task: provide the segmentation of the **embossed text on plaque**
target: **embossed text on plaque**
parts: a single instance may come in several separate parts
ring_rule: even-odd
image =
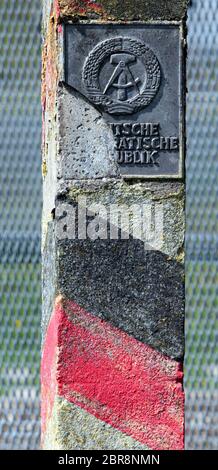
[[[111,132],[111,141],[108,147],[108,152],[118,168],[121,176],[128,178],[181,178],[183,174],[183,131],[182,52],[181,44],[182,38],[182,30],[180,24],[169,25],[165,24],[139,25],[114,25],[82,24],[78,25],[65,25],[65,82],[86,97],[101,113]]]

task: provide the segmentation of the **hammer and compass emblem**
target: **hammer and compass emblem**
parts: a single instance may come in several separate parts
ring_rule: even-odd
[[[115,54],[111,56],[110,61],[111,64],[117,64],[117,65],[114,71],[103,92],[105,94],[111,86],[118,89],[117,99],[120,101],[126,101],[128,98],[128,90],[134,88],[136,89],[137,93],[140,93],[140,89],[139,86],[140,80],[138,77],[135,79],[129,66],[132,63],[136,62],[136,58],[127,54]],[[117,78],[118,80],[116,84]]]
[[[140,40],[124,37],[118,37],[103,41],[96,46],[90,53],[84,65],[83,72],[83,82],[88,98],[96,105],[101,107],[106,112],[110,114],[131,114],[149,105],[156,95],[160,86],[161,76],[160,66],[157,58],[152,50]],[[108,74],[108,67],[103,75],[104,83],[102,86],[102,70],[105,64],[109,63],[114,68],[108,77],[104,77],[105,73]],[[134,68],[139,63],[141,67]]]

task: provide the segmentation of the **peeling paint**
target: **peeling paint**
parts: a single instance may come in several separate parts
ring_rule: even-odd
[[[54,110],[55,106],[56,94],[57,83],[58,79],[57,64],[57,31],[56,18],[54,14],[51,14],[47,33],[45,41],[42,52],[42,106],[43,112],[48,111]]]
[[[184,394],[182,387],[183,372],[181,364],[159,353],[150,347],[139,342],[122,331],[99,319],[90,314],[73,302],[58,300],[48,328],[43,354],[42,369],[42,388],[44,408],[42,413],[44,433],[46,425],[46,419],[50,420],[56,394],[60,396],[123,433],[154,450],[182,450],[184,446],[183,430]],[[55,392],[55,385],[52,378],[56,373],[58,388]]]
[[[127,21],[141,20],[141,21],[161,19],[168,20],[180,20],[184,18],[189,0],[168,0],[140,0],[136,2],[129,0],[123,0],[121,3],[120,0],[100,0],[96,2],[88,0],[60,0],[56,1],[59,7],[58,12],[61,18],[68,17],[73,19],[98,17],[102,20],[121,21]]]

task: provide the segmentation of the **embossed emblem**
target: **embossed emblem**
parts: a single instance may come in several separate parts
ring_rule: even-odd
[[[126,37],[118,37],[106,40],[98,44],[90,53],[84,65],[83,72],[83,82],[89,99],[98,106],[101,106],[108,114],[131,114],[149,105],[156,95],[160,86],[161,76],[160,66],[157,58],[152,50],[145,44],[139,40]]]

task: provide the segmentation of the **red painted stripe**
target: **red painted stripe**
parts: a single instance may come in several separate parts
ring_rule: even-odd
[[[41,369],[41,428],[42,442],[43,440],[47,425],[52,413],[55,398],[57,391],[57,374],[58,346],[58,328],[61,323],[61,312],[59,307],[55,309],[52,317],[48,326],[42,354]]]
[[[53,318],[52,323],[58,322],[60,327],[58,335],[59,349],[58,370],[58,379],[59,395],[90,412],[91,414],[153,449],[184,449],[183,433],[184,396],[182,388],[182,378],[181,365],[157,352],[151,348],[137,341],[120,330],[88,313],[77,305],[69,301],[64,301],[64,308],[60,303],[56,308]],[[47,340],[49,345],[50,340],[47,335]],[[52,334],[48,330],[48,335]]]

